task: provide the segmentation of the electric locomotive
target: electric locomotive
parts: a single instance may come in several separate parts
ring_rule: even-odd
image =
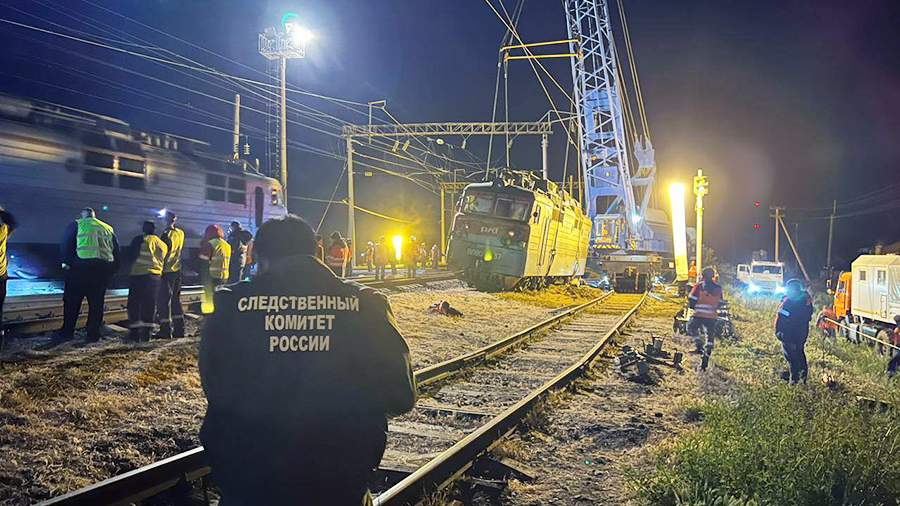
[[[588,255],[591,222],[577,201],[555,183],[538,177],[532,173],[523,171],[503,171],[490,182],[474,183],[466,186],[458,203],[451,233],[448,251],[448,264],[454,269],[463,271],[466,282],[481,290],[503,290],[517,288],[537,288],[569,280],[584,274]]]

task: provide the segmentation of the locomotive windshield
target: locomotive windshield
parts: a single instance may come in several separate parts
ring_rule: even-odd
[[[469,214],[478,214],[493,215],[502,218],[524,221],[528,218],[532,204],[529,200],[518,199],[502,196],[496,196],[491,194],[471,193],[465,196],[462,205],[462,212]]]

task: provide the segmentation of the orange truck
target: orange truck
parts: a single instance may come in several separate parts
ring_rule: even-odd
[[[842,272],[838,278],[835,288],[828,292],[833,295],[833,306],[823,314],[840,322],[842,326],[836,329],[851,341],[860,342],[867,336],[889,343],[891,333],[896,326],[895,317],[900,315],[900,255],[861,255],[852,263],[850,272]],[[820,328],[827,329],[827,323],[820,321]]]

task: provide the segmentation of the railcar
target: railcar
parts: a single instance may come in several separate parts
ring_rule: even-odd
[[[448,263],[452,268],[463,271],[465,280],[471,285],[484,290],[503,290],[517,288],[536,288],[573,279],[584,274],[587,261],[591,224],[589,217],[582,210],[580,204],[554,182],[542,179],[529,172],[517,171],[504,171],[491,181],[467,185],[458,203],[452,226],[448,251]]]
[[[143,220],[158,220],[160,229],[164,210],[175,211],[186,236],[187,259],[197,247],[206,227],[217,223],[225,228],[233,220],[253,231],[266,220],[287,214],[282,189],[278,181],[262,175],[254,164],[209,152],[209,143],[169,134],[138,131],[119,119],[56,105],[0,94],[0,203],[17,216],[19,227],[9,240],[10,275],[23,278],[53,278],[59,276],[59,241],[66,226],[87,206],[94,208],[99,218],[113,226],[123,246],[140,232]]]

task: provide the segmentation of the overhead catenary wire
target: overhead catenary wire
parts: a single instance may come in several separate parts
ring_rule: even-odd
[[[129,54],[142,57],[149,57],[150,60],[161,64],[176,64],[176,67],[183,67],[191,70],[202,71],[206,70],[214,78],[224,79],[236,77],[212,69],[204,68],[195,64],[193,65],[187,65],[160,58],[157,58],[132,51],[123,50],[107,44],[102,44],[78,37],[74,37],[49,30],[43,29],[22,23],[18,23],[13,21],[0,19],[2,21],[6,22],[38,31],[66,38],[93,45],[98,45],[108,49],[120,51]],[[226,103],[231,104],[231,101],[193,89],[150,76],[117,66],[119,70],[140,74],[144,77],[158,81],[194,93],[199,93],[204,96],[211,99]],[[428,170],[430,166],[418,160],[386,150],[383,146],[380,151],[389,153],[393,156],[410,161]],[[337,134],[295,121],[289,121],[290,123],[310,128],[316,132],[335,137],[341,137]],[[239,83],[242,87],[246,87],[246,83],[265,86],[268,84],[242,78],[237,78]],[[317,114],[337,120],[341,124],[347,124],[347,123],[333,116],[316,110]],[[245,107],[248,110],[264,115],[268,115],[267,112]],[[396,175],[399,173],[375,167],[371,167],[377,170],[381,170],[392,175]],[[96,63],[107,64],[109,63],[100,60],[92,59]],[[176,57],[181,56],[161,48],[160,50],[166,51]],[[332,97],[326,97],[316,94],[309,94],[326,98],[334,98]],[[339,101],[343,103],[352,103],[352,101]],[[141,47],[153,47],[148,44]],[[125,41],[117,41],[120,43],[128,43]],[[56,23],[53,23],[57,26],[63,26]],[[79,56],[90,59],[84,55]],[[199,122],[192,122],[196,124],[202,124]],[[79,31],[81,33],[87,33],[89,32]],[[296,146],[296,143],[288,143]],[[331,153],[325,156],[333,156]],[[432,171],[437,168],[431,167]],[[424,188],[431,190],[428,186]],[[363,105],[360,102],[355,104]],[[228,131],[226,128],[221,131]],[[73,28],[67,27],[71,31]],[[106,38],[106,40],[115,40]],[[218,130],[222,127],[216,127]],[[273,93],[268,90],[266,92]],[[103,99],[103,97],[95,97]],[[121,104],[128,106],[129,104]],[[320,119],[314,117],[312,119]],[[308,107],[302,104],[304,107]],[[152,111],[147,112],[156,112]]]

